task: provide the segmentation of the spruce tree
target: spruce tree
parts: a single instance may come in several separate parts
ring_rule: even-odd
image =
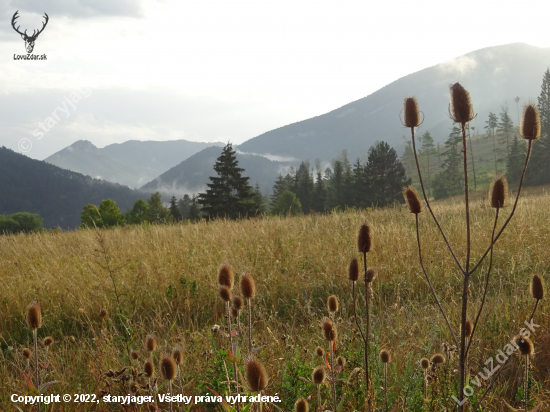
[[[422,152],[422,157],[425,161],[425,167],[427,179],[425,182],[427,186],[428,190],[429,196],[431,196],[431,168],[433,164],[433,156],[437,153],[434,142],[433,138],[429,132],[425,132],[422,136],[422,142],[421,146]]]
[[[353,166],[353,175],[352,184],[354,195],[354,206],[360,209],[365,208],[369,205],[368,198],[369,193],[367,177],[365,173],[365,168],[358,157]]]
[[[176,195],[173,195],[170,201],[170,208],[169,206],[170,213],[174,221],[178,221],[182,220],[182,215],[177,204],[177,200],[175,196]]]
[[[500,120],[498,124],[497,132],[499,133],[499,143],[505,147],[504,151],[503,160],[507,159],[510,154],[510,147],[512,142],[513,132],[514,125],[512,120],[508,113],[509,109],[507,105],[501,106],[501,111],[499,114]]]
[[[182,219],[185,220],[189,219],[189,210],[191,203],[191,197],[187,194],[185,194],[182,199],[181,198],[178,202],[178,208],[180,212],[181,216]]]
[[[433,182],[434,196],[437,199],[444,197],[451,196],[460,193],[464,184],[463,179],[463,174],[461,173],[462,157],[458,149],[459,145],[462,141],[461,129],[454,124],[448,139],[445,143],[446,150],[441,154],[444,156],[444,160],[440,166],[443,170],[435,177]]]
[[[284,178],[280,173],[273,187],[273,193],[270,197],[270,210],[272,213],[276,205],[277,201],[281,193],[287,190],[293,191],[294,187],[294,178],[288,172]]]
[[[518,185],[524,167],[525,157],[526,156],[525,145],[515,135],[510,149],[510,154],[507,159],[506,168],[506,176],[507,180],[510,185]]]
[[[295,193],[301,204],[302,209],[304,213],[308,213],[312,207],[311,201],[313,193],[314,188],[314,184],[309,172],[310,165],[309,162],[302,162],[296,174],[295,181]]]
[[[200,219],[201,217],[201,211],[200,206],[198,202],[198,198],[193,192],[190,203],[189,207],[188,218],[192,221],[196,221]]]
[[[314,187],[312,201],[312,208],[315,212],[320,213],[324,213],[326,209],[328,196],[326,186],[322,176],[320,170],[317,171],[317,176]]]
[[[496,130],[498,126],[498,121],[497,117],[494,113],[490,112],[488,120],[486,122],[486,126],[484,127],[486,131],[486,139],[492,138],[493,144],[494,162],[495,172],[495,176],[499,175],[498,174],[498,164],[497,149],[496,134]]]
[[[234,219],[241,217],[255,216],[256,212],[256,205],[254,201],[254,195],[252,187],[248,183],[249,177],[242,176],[244,169],[238,167],[238,162],[236,158],[236,151],[232,149],[232,144],[228,143],[224,148],[220,156],[215,163],[214,168],[218,175],[217,177],[210,177],[211,183],[207,184],[208,188],[206,192],[199,194],[198,202],[201,206],[202,211],[205,217],[212,218],[223,217]]]

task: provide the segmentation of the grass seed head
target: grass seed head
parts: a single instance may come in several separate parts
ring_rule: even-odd
[[[403,188],[403,195],[408,205],[410,212],[414,214],[418,214],[422,212],[422,204],[419,196],[415,189],[411,186]]]
[[[464,124],[470,121],[474,118],[473,106],[471,102],[470,94],[463,86],[458,83],[453,84],[455,85],[450,86],[450,95],[451,93],[450,102],[450,112],[452,120],[455,122]]]
[[[324,383],[326,375],[326,372],[324,366],[319,366],[314,369],[312,376],[312,379],[315,384],[320,385]]]
[[[255,285],[254,281],[250,275],[245,273],[241,278],[240,281],[241,294],[242,294],[244,298],[249,299],[254,297],[255,293]]]
[[[515,342],[519,349],[522,355],[532,355],[534,352],[534,345],[533,343],[528,337],[524,336],[519,336],[519,335],[515,338]]]
[[[220,286],[226,286],[230,289],[232,289],[234,284],[234,277],[232,269],[229,264],[223,264],[220,269],[219,272],[218,278],[218,282]]]
[[[330,319],[327,318],[323,323],[323,327],[324,335],[327,341],[335,341],[337,336],[337,331],[333,323]]]
[[[368,283],[370,283],[374,281],[377,275],[377,270],[374,268],[370,268],[372,269],[368,269],[366,273],[365,280]]]
[[[242,298],[238,296],[234,296],[232,300],[232,307],[237,310],[241,310],[243,307],[243,300]]]
[[[431,362],[435,364],[441,364],[445,362],[445,358],[442,354],[438,353],[436,354],[434,354],[430,359]]]
[[[154,335],[151,334],[147,336],[146,341],[146,348],[148,352],[152,352],[156,350],[157,343],[156,338]]]
[[[530,286],[531,294],[532,295],[534,299],[540,300],[544,298],[544,284],[542,278],[537,274],[535,274],[532,279]]]
[[[176,364],[174,360],[171,356],[167,355],[166,355],[162,358],[161,363],[161,371],[163,376],[165,380],[170,380],[170,381],[176,378],[177,372]]]
[[[177,365],[181,365],[183,362],[183,352],[181,348],[177,347],[173,350],[172,357]]]
[[[420,362],[422,369],[426,370],[427,369],[428,369],[430,364],[430,360],[426,358],[422,358]]]
[[[391,357],[389,351],[382,349],[380,352],[379,357],[380,355],[380,361],[381,359],[382,363],[389,363],[391,359]]]
[[[332,313],[338,311],[339,305],[338,299],[337,299],[336,295],[330,295],[327,301],[328,310]]]
[[[130,352],[130,356],[132,360],[138,360],[139,358],[139,352],[137,350],[133,350]]]
[[[316,349],[315,354],[316,352],[316,356],[321,357],[323,357],[325,353],[324,349],[322,347],[318,346]]]
[[[309,410],[309,406],[307,400],[303,398],[300,398],[295,404],[295,412],[308,412]]]
[[[540,113],[537,105],[530,103],[525,106],[523,112],[520,128],[520,133],[523,138],[527,140],[535,140],[540,138],[541,130]]]
[[[258,359],[251,354],[245,361],[245,368],[246,378],[248,382],[249,388],[252,392],[257,392],[261,391],[267,387],[268,381],[268,377],[264,367]]]
[[[219,286],[219,295],[221,299],[225,302],[229,302],[230,301],[232,296],[231,291],[226,285],[223,285]]]
[[[48,347],[53,344],[54,341],[52,337],[50,336],[46,336],[43,341],[43,345],[46,347]]]
[[[417,127],[421,124],[420,117],[420,113],[417,101],[415,97],[408,97],[404,99],[404,105],[403,109],[404,117],[404,123],[405,127]]]
[[[152,360],[150,359],[148,359],[145,363],[144,367],[144,371],[147,377],[150,378],[154,375],[154,364]]]
[[[354,257],[351,261],[349,266],[348,279],[354,282],[358,280],[359,276],[359,267],[358,260]]]
[[[24,348],[22,352],[23,357],[26,359],[30,359],[32,355],[31,349],[30,351],[28,348]]]
[[[368,253],[371,249],[372,245],[371,228],[368,224],[364,223],[361,227],[359,231],[357,242],[358,242],[358,251],[361,253]]]
[[[344,367],[346,364],[346,359],[342,356],[338,356],[337,359],[337,365],[341,367]]]
[[[501,208],[505,206],[505,202],[508,194],[508,186],[507,181],[505,177],[501,177],[493,181],[489,192],[491,207],[496,208]]]
[[[28,325],[31,330],[35,330],[41,327],[42,318],[41,313],[41,309],[38,303],[34,303],[28,307],[27,320]]]

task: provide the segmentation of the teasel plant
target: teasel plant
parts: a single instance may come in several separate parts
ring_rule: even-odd
[[[527,412],[528,392],[529,366],[529,357],[534,354],[534,345],[529,337],[520,335],[515,337],[515,343],[519,349],[521,355],[525,357],[525,362],[524,385],[524,408]]]
[[[449,114],[454,123],[458,123],[462,134],[466,239],[466,256],[464,264],[460,262],[449,242],[438,220],[433,211],[426,193],[416,147],[415,131],[422,123],[418,102],[415,97],[404,98],[403,115],[402,122],[404,126],[411,129],[412,146],[423,197],[429,212],[439,231],[450,253],[463,276],[463,284],[460,338],[459,342],[450,324],[431,283],[422,258],[418,216],[422,209],[418,194],[410,187],[404,190],[404,194],[410,210],[415,215],[418,250],[420,265],[430,288],[433,296],[446,323],[453,340],[459,351],[459,391],[458,396],[459,404],[458,408],[459,412],[464,411],[464,390],[466,375],[466,358],[475,333],[486,298],[492,266],[493,247],[504,231],[513,216],[517,206],[532,148],[533,142],[539,138],[541,129],[539,109],[535,104],[529,103],[524,107],[520,129],[521,136],[528,141],[527,152],[514,203],[509,215],[497,232],[497,226],[500,209],[505,206],[507,191],[507,184],[504,178],[497,179],[492,185],[490,196],[491,206],[496,209],[490,244],[477,262],[473,264],[471,260],[471,231],[468,177],[467,130],[469,122],[475,118],[473,107],[469,93],[460,83],[456,83],[450,87],[450,97]],[[473,331],[466,346],[466,326],[468,306],[468,294],[471,275],[476,271],[489,254],[489,260],[482,300],[472,330]]]
[[[379,354],[380,359],[384,366],[384,388],[385,408],[386,412],[388,412],[387,390],[387,366],[391,359],[390,353],[386,349],[382,349]]]
[[[177,376],[179,376],[180,388],[180,389],[183,395],[183,379],[180,367],[182,365],[183,361],[183,350],[179,347],[175,347],[172,353],[172,357],[174,360],[176,367]]]
[[[324,321],[322,326],[325,338],[328,341],[330,358],[330,378],[332,391],[333,411],[335,412],[337,411],[336,396],[335,378],[334,367],[334,346],[337,336],[337,330],[334,324],[331,319],[327,318]]]
[[[247,311],[248,319],[247,317],[248,335],[248,345],[249,353],[252,353],[252,333],[251,310],[251,300],[255,295],[256,290],[254,280],[249,274],[246,273],[241,276],[240,281],[240,288],[242,296],[246,301],[247,307]]]
[[[169,355],[165,355],[161,361],[161,372],[163,377],[168,383],[168,393],[172,394],[172,382],[177,376],[177,370],[176,363],[173,358]],[[170,412],[174,411],[173,410],[172,402],[169,402]]]
[[[427,376],[429,365],[430,367],[430,360],[427,358],[422,358],[420,362],[421,368],[423,369],[424,379],[424,388],[425,402],[427,399],[427,384],[428,374]]]
[[[245,374],[248,385],[249,390],[254,393],[260,393],[267,387],[268,383],[268,376],[266,371],[264,367],[260,361],[256,357],[249,353],[245,360]],[[262,410],[262,404],[261,400],[258,404],[258,411],[261,412]]]
[[[322,411],[321,389],[321,385],[325,383],[326,373],[325,367],[322,364],[314,369],[312,376],[312,380],[315,384],[317,388],[317,393],[318,403],[317,410]],[[320,348],[323,354],[317,356],[323,356],[325,351],[321,349],[323,348],[317,347],[317,352]]]
[[[27,314],[27,323],[29,328],[33,334],[35,369],[36,388],[40,391],[40,384],[38,354],[38,344],[37,331],[42,325],[42,319],[41,308],[38,303],[34,303],[29,306]],[[38,412],[40,412],[41,405],[38,401],[37,406]]]

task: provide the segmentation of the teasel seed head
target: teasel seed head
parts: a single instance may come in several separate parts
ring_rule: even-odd
[[[540,113],[537,105],[530,103],[525,106],[523,112],[520,128],[520,133],[523,138],[527,140],[535,140],[540,138],[541,130]]]
[[[234,307],[232,307],[231,310],[231,314],[232,318],[238,318],[240,315],[240,310],[239,310]]]
[[[102,319],[102,321],[106,319],[108,315],[107,311],[104,309],[103,308],[100,312],[99,317],[101,321]]]
[[[324,349],[322,347],[318,346],[316,349],[315,354],[316,352],[316,356],[321,357],[323,357],[325,353]]]
[[[152,360],[150,359],[148,359],[145,363],[144,367],[144,371],[147,377],[149,378],[153,376],[154,374],[154,364]]]
[[[218,282],[220,286],[226,286],[230,289],[232,289],[234,284],[234,277],[232,269],[229,264],[223,264],[220,269],[219,272],[218,278]]]
[[[368,269],[366,273],[365,280],[368,283],[370,283],[374,281],[377,275],[377,270],[374,268],[370,268],[372,269]]]
[[[183,362],[183,352],[181,348],[177,347],[173,350],[172,356],[176,364],[177,365],[181,365]]]
[[[343,368],[346,364],[346,359],[342,356],[338,356],[337,359],[337,365]]]
[[[389,351],[382,349],[380,352],[379,357],[380,355],[380,361],[381,359],[382,363],[389,363],[391,359],[391,357]]]
[[[46,347],[48,347],[54,343],[54,341],[52,337],[50,336],[46,336],[43,341],[43,345]]]
[[[531,293],[534,299],[540,300],[544,298],[544,284],[542,278],[537,274],[535,274],[532,279],[530,287],[531,291]]]
[[[455,85],[450,86],[450,111],[451,117],[454,122],[461,123],[463,124],[473,120],[474,116],[473,107],[470,96],[469,92],[461,85],[458,83],[453,84]]]
[[[336,295],[330,295],[327,301],[328,310],[332,313],[338,311],[339,305],[338,299],[337,299]]]
[[[130,353],[130,358],[133,360],[138,360],[139,358],[139,352],[136,350],[132,350]]]
[[[41,313],[41,309],[38,303],[34,303],[28,307],[27,320],[28,325],[30,330],[35,330],[41,327],[42,319]]]
[[[404,99],[404,105],[403,109],[404,117],[404,123],[405,127],[417,127],[421,124],[420,117],[420,113],[417,101],[415,97],[408,97]]]
[[[243,307],[243,300],[242,298],[238,296],[234,296],[232,300],[232,306],[234,309],[241,310]]]
[[[470,338],[472,334],[473,330],[473,322],[471,319],[467,319],[465,325],[465,336],[468,338]]]
[[[245,370],[246,378],[248,382],[249,388],[252,392],[257,392],[261,391],[267,387],[268,381],[268,377],[264,367],[258,359],[252,355],[251,355],[246,358],[245,363]]]
[[[371,232],[372,232],[371,228],[368,224],[364,223],[361,227],[359,231],[358,238],[357,243],[358,241],[358,249],[360,253],[367,253],[371,250],[372,244]]]
[[[161,363],[161,371],[163,376],[165,380],[171,380],[175,379],[177,375],[177,371],[176,364],[174,360],[171,356],[167,355],[166,355],[162,358]]]
[[[327,341],[335,341],[337,336],[337,332],[336,328],[331,320],[327,318],[323,323],[323,329],[325,337]]]
[[[403,194],[404,198],[408,205],[410,212],[414,214],[418,214],[422,212],[422,204],[419,196],[416,190],[412,186],[408,186],[403,189]]]
[[[26,359],[30,359],[32,355],[31,349],[30,351],[28,348],[24,348],[22,352],[23,357]]]
[[[148,352],[152,352],[156,350],[157,343],[156,338],[154,335],[151,334],[147,336],[146,341],[146,348]]]
[[[422,369],[426,370],[427,369],[428,369],[430,364],[430,360],[426,358],[422,358],[420,362]]]
[[[241,294],[242,294],[244,298],[249,299],[254,297],[255,295],[255,285],[254,281],[250,275],[245,273],[241,278],[240,280],[240,284]]]
[[[491,207],[496,208],[501,208],[505,206],[506,199],[508,194],[508,186],[507,181],[505,177],[501,177],[493,181],[491,185],[489,194],[490,198]]]
[[[359,264],[357,259],[353,258],[350,263],[349,267],[348,278],[350,280],[353,282],[357,281],[359,277]]]
[[[309,406],[307,400],[303,398],[300,398],[295,404],[295,412],[308,412],[309,410]]]
[[[445,362],[445,358],[442,354],[438,353],[436,354],[434,354],[430,359],[431,362],[435,364],[441,364]]]
[[[223,285],[222,285],[220,286],[219,287],[219,295],[221,299],[225,302],[229,302],[230,301],[232,296],[231,291],[227,286]]]
[[[519,349],[522,355],[532,355],[534,352],[534,345],[533,343],[528,337],[524,336],[519,336],[519,335],[515,338],[515,342]]]
[[[315,368],[312,375],[312,379],[315,384],[320,385],[324,383],[326,375],[326,372],[324,366],[323,367],[322,365]]]

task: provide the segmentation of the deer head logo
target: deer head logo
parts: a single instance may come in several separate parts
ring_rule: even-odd
[[[19,26],[15,27],[16,21],[18,17],[18,11],[16,11],[12,18],[12,23],[11,21],[12,26],[16,32],[20,34],[22,38],[25,42],[26,49],[29,54],[33,52],[35,42],[40,33],[44,30],[49,20],[48,16],[45,12],[45,22],[43,23],[43,27],[39,30],[33,30],[33,34],[31,36],[27,35],[27,30],[24,32],[19,31]]]

